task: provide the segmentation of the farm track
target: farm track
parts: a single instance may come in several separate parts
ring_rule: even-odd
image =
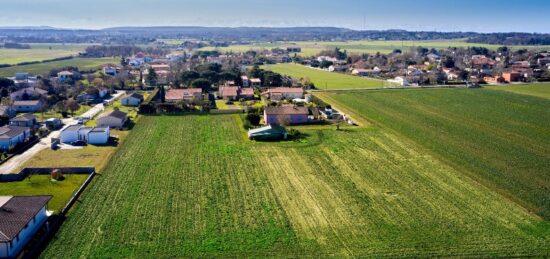
[[[43,258],[106,257],[116,254],[121,257],[317,257],[333,256],[342,257],[507,256],[544,255],[549,253],[550,224],[527,213],[523,208],[465,176],[426,152],[412,141],[380,128],[359,128],[336,131],[332,128],[303,130],[308,136],[303,142],[259,143],[245,141],[236,115],[200,116],[142,117],[101,175],[96,178],[44,254]]]

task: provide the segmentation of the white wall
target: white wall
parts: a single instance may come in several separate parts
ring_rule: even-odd
[[[60,141],[63,143],[70,143],[74,142],[78,140],[78,133],[75,131],[62,131],[60,135]]]
[[[109,133],[108,131],[106,132],[90,132],[88,136],[88,143],[94,145],[96,145],[107,144],[107,143],[109,139]]]

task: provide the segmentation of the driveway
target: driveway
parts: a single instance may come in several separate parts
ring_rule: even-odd
[[[48,135],[40,140],[37,144],[27,150],[23,153],[13,157],[9,160],[0,166],[0,174],[18,173],[14,170],[16,170],[23,164],[29,160],[38,153],[43,150],[51,147],[51,138],[59,138],[61,131],[65,128],[71,125],[77,124],[77,120],[73,118],[68,118],[62,120],[64,124],[63,128],[59,130],[53,131]],[[80,116],[92,118],[104,110],[104,105],[101,103],[94,106],[87,111]],[[126,91],[117,91],[111,98],[106,101],[110,101],[109,102],[117,99],[121,97]]]

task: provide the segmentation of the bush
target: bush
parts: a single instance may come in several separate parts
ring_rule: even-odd
[[[254,126],[258,126],[260,122],[261,118],[259,114],[252,113],[248,113],[245,118],[249,123],[250,124]]]
[[[53,169],[51,173],[51,177],[53,180],[60,181],[65,179],[65,178],[62,173],[61,173],[59,169],[55,169],[54,170]]]

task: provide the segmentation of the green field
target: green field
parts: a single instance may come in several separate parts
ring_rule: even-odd
[[[89,70],[99,68],[101,65],[111,63],[117,64],[120,60],[116,58],[74,58],[74,59],[59,61],[36,64],[27,65],[23,66],[17,66],[4,68],[0,68],[0,76],[5,77],[9,77],[13,76],[18,72],[27,72],[33,75],[37,75],[46,74],[52,69],[57,68],[61,68],[69,66],[74,66],[79,67],[80,70]]]
[[[434,154],[441,157],[456,169],[524,206],[547,220],[550,219],[550,176],[548,172],[550,163],[550,100],[531,96],[490,89],[434,89],[425,90],[382,91],[329,94],[318,94],[326,101],[355,111],[365,119],[388,128],[414,141],[429,150],[429,154]],[[545,88],[548,95],[550,88]]]
[[[43,253],[43,258],[108,257],[136,258],[219,257],[391,257],[465,256],[470,257],[493,256],[541,256],[550,254],[550,224],[530,213],[516,203],[466,176],[463,169],[457,170],[426,149],[382,126],[370,128],[358,127],[337,131],[332,127],[299,128],[306,136],[299,141],[278,143],[257,143],[246,140],[239,116],[234,115],[189,115],[185,116],[143,116],[100,176],[96,177],[81,198],[79,204]]]
[[[296,64],[285,63],[285,64],[268,65],[261,67],[268,70],[269,70],[298,79],[307,77],[315,84],[316,88],[323,90],[346,89],[376,88],[380,88],[384,87],[385,83],[384,81],[355,76],[315,69]]]
[[[23,62],[39,61],[75,55],[78,55],[78,53],[83,52],[88,45],[80,44],[29,44],[31,47],[31,49],[8,49],[0,48],[0,64],[15,64]]]
[[[506,91],[521,94],[539,97],[543,98],[550,99],[550,83],[538,83],[540,84],[512,85],[503,85],[487,86],[484,88]]]
[[[338,47],[351,53],[358,54],[368,53],[373,54],[377,52],[384,53],[389,53],[396,49],[406,50],[420,46],[427,48],[434,48],[439,49],[451,47],[485,47],[491,49],[496,49],[501,45],[482,44],[476,43],[468,43],[462,40],[418,41],[374,41],[362,40],[364,41],[330,42],[314,42],[310,41],[298,42],[285,42],[263,43],[257,43],[246,45],[235,45],[220,48],[206,47],[201,50],[219,50],[225,52],[231,51],[234,52],[244,52],[250,50],[255,50],[270,49],[278,47],[283,48],[289,45],[299,45],[302,49],[301,56],[313,56],[324,50],[331,49]],[[533,49],[550,50],[550,46],[512,46],[512,49],[521,49],[519,48]]]
[[[34,175],[22,181],[14,182],[0,183],[0,195],[8,195],[12,196],[17,195],[52,195],[53,197],[48,206],[49,210],[52,210],[58,212],[63,208],[73,194],[83,183],[88,176],[89,175],[65,175],[65,179],[62,181],[50,181],[50,175]]]

